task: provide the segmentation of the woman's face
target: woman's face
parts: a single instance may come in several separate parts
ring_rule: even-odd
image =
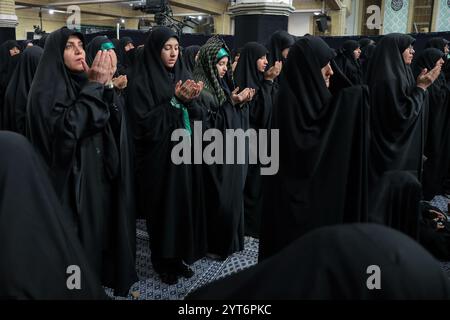
[[[165,67],[169,69],[172,69],[175,65],[178,59],[179,53],[179,44],[177,39],[172,37],[165,43],[161,51],[161,59]]]
[[[127,52],[135,48],[133,43],[128,43],[124,48],[125,52]]]
[[[228,57],[223,57],[221,60],[220,59],[216,65],[216,69],[217,67],[219,77],[222,78],[226,75],[228,69],[227,68],[228,61]]]
[[[83,66],[82,61],[85,61],[85,52],[83,47],[83,43],[77,36],[71,35],[66,44],[64,52],[64,63],[68,69],[74,72],[83,72],[84,70]]]
[[[329,62],[326,66],[321,69],[322,75],[324,80],[327,87],[328,88],[330,84],[330,79],[331,77],[334,73],[330,64]]]
[[[20,49],[17,47],[15,47],[9,50],[10,53],[10,56],[14,56],[20,53]]]
[[[412,45],[404,51],[402,55],[403,57],[403,59],[406,65],[410,65],[412,62],[414,55],[415,52],[412,46]]]
[[[356,60],[360,58],[361,54],[361,50],[359,47],[353,51],[354,57]]]
[[[282,51],[282,55],[284,59],[287,59],[290,49],[291,48],[287,48]]]
[[[265,70],[268,64],[267,56],[265,54],[264,56],[258,59],[257,62],[257,68],[259,72],[265,72]]]
[[[445,44],[444,51],[447,56],[450,52],[450,49],[448,43],[446,46]]]

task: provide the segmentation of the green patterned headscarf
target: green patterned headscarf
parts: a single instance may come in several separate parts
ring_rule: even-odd
[[[226,95],[220,84],[218,72],[216,66],[218,60],[218,53],[223,49],[229,53],[230,51],[223,40],[219,36],[214,36],[208,40],[204,46],[200,48],[198,62],[194,70],[193,76],[195,81],[202,81],[204,84],[204,88],[218,98],[220,105],[222,105],[227,99]],[[232,74],[231,62],[229,59],[228,64],[228,75],[231,80]]]

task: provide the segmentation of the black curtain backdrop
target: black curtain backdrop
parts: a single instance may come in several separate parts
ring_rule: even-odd
[[[288,16],[268,15],[243,15],[235,17],[235,44],[236,48],[240,48],[249,42],[255,41],[263,44],[267,42],[270,36],[275,32],[279,30],[288,30]]]
[[[187,47],[193,45],[201,45],[205,44],[207,40],[211,37],[203,34],[182,34],[180,41],[182,47]],[[140,30],[120,30],[120,37],[131,37],[134,41],[136,47],[144,43],[147,36],[147,32]],[[116,38],[116,31],[106,31],[102,32],[90,34],[86,34],[85,37],[86,41],[89,42],[95,37],[101,35],[105,35],[110,38]],[[229,48],[234,48],[234,36],[226,35],[221,36],[227,44]]]
[[[0,44],[1,44],[8,40],[15,40],[16,38],[16,33],[15,28],[0,27]]]
[[[248,38],[252,29],[256,30],[256,24],[249,24],[247,29],[251,31],[243,35],[237,31],[235,36],[225,35],[222,36],[229,47],[230,48],[238,48],[242,46],[247,42],[256,40]],[[450,41],[450,32],[435,32],[431,33],[410,34],[417,40],[414,46],[416,51],[420,51],[424,48],[426,43],[430,38],[437,37],[442,37]],[[337,49],[341,47],[342,43],[348,40],[358,40],[362,38],[370,38],[377,42],[382,36],[337,36],[333,37],[322,37],[331,47]],[[203,34],[183,34],[181,38],[181,44],[183,47],[187,47],[191,45],[202,45],[211,37]],[[120,37],[129,36],[134,40],[136,45],[139,45],[144,43],[146,36],[146,32],[138,30],[120,30]],[[103,35],[114,38],[117,36],[115,31],[104,32],[84,35],[88,42],[96,36]],[[265,44],[272,32],[266,30],[264,33],[261,28],[261,31],[257,31],[258,40],[255,41]],[[277,27],[273,26],[274,31],[286,29],[285,28]],[[243,39],[250,39],[248,41]]]

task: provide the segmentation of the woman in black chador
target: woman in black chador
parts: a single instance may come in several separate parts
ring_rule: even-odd
[[[22,136],[9,132],[0,132],[0,148],[2,152],[0,159],[0,182],[2,189],[0,216],[0,300],[5,299],[65,299],[106,299],[105,293],[101,286],[99,279],[93,270],[84,253],[72,224],[72,218],[67,211],[62,209],[41,159],[27,140]],[[77,281],[77,274],[82,277]]]
[[[169,284],[177,284],[179,276],[190,278],[194,272],[185,264],[191,264],[206,255],[206,242],[204,208],[201,175],[201,166],[187,163],[176,164],[171,156],[179,140],[172,141],[172,134],[178,129],[184,129],[184,139],[191,140],[193,122],[196,118],[195,108],[191,103],[201,92],[203,84],[188,80],[191,76],[186,71],[180,58],[178,37],[174,31],[165,27],[153,29],[146,40],[144,49],[139,52],[134,66],[131,71],[131,81],[129,87],[128,103],[132,117],[136,154],[136,173],[139,209],[140,213],[147,218],[147,226],[150,237],[151,258],[154,269],[160,276],[162,281]]]
[[[438,262],[421,246],[410,238],[392,229],[373,224],[349,224],[330,227],[325,227],[310,233],[293,243],[278,254],[248,269],[199,289],[188,296],[187,300],[225,300],[229,299],[242,300],[367,300],[420,300],[437,299],[446,300],[450,299],[450,281]]]
[[[370,165],[371,186],[374,187],[384,172],[393,170],[410,171],[420,179],[422,170],[422,161],[425,133],[425,117],[427,102],[427,89],[440,74],[440,65],[431,70],[424,69],[415,79],[410,66],[414,53],[413,45],[415,40],[410,35],[396,34],[391,34],[383,37],[377,46],[369,65],[367,80],[371,95],[371,126]]]
[[[2,129],[3,123],[2,117],[4,112],[3,109],[5,94],[9,83],[13,73],[17,64],[20,59],[20,47],[15,40],[9,40],[0,45],[0,129]]]
[[[353,85],[359,85],[363,83],[363,78],[361,65],[359,59],[361,52],[360,46],[358,42],[353,40],[347,40],[343,45],[335,60],[336,63],[346,77],[350,80]]]
[[[183,51],[183,57],[184,63],[188,71],[188,72],[193,73],[198,57],[198,53],[201,47],[197,45],[193,45],[188,47]]]
[[[5,94],[5,101],[3,113],[3,129],[16,132],[25,135],[27,126],[26,117],[26,110],[28,94],[36,71],[40,60],[44,50],[38,46],[33,46],[25,50],[13,74]]]
[[[267,57],[267,49],[262,45],[255,42],[250,42],[242,48],[239,61],[234,74],[236,85],[241,88],[251,88],[256,90],[255,96],[249,104],[249,122],[250,128],[256,130],[257,134],[259,129],[269,129],[272,112],[273,98],[274,93],[273,86],[273,82],[277,78],[281,71],[281,63],[278,62],[265,73],[268,64]],[[250,164],[245,184],[244,198],[245,234],[259,239],[261,202],[261,180],[260,165],[258,164]],[[254,150],[254,156],[258,150]]]
[[[205,189],[205,198],[208,227],[208,252],[212,257],[223,259],[237,251],[244,250],[243,193],[246,174],[246,165],[239,162],[236,156],[238,147],[243,155],[247,149],[242,142],[235,150],[235,157],[232,163],[226,163],[227,150],[221,150],[223,155],[223,162],[205,163],[203,172]],[[239,88],[234,88],[231,72],[230,52],[225,44],[221,39],[213,37],[200,49],[198,62],[194,71],[194,80],[204,82],[204,89],[197,103],[204,114],[203,119],[203,130],[216,129],[222,133],[224,147],[230,140],[226,136],[226,129],[242,129],[246,131],[249,126],[249,107],[247,103],[253,98],[254,90],[246,87],[238,94]]]
[[[135,230],[134,205],[130,179],[129,158],[125,123],[122,118],[123,113],[114,102],[112,78],[116,68],[116,59],[112,51],[98,51],[90,69],[87,65],[82,35],[63,27],[49,35],[42,58],[37,70],[29,95],[27,110],[28,116],[30,139],[42,156],[49,168],[56,190],[64,208],[72,213],[72,218],[89,261],[104,285],[114,289],[116,295],[126,295],[137,278],[135,270]],[[49,90],[49,83],[54,86]]]
[[[447,173],[450,168],[450,133],[449,129],[450,115],[450,88],[446,83],[444,74],[442,72],[434,83],[428,89],[429,105],[425,149],[424,154],[426,158],[422,180],[424,196],[425,200],[432,200],[434,196],[444,194],[444,183]],[[413,71],[414,77],[418,77],[423,69],[432,70],[435,66],[444,64],[445,54],[440,50],[433,48],[428,48],[423,51],[413,63]]]
[[[367,217],[367,152],[368,134],[367,130],[368,97],[366,88],[361,86],[352,86],[342,74],[333,72],[330,62],[335,57],[335,53],[320,37],[301,37],[291,49],[285,67],[286,86],[281,86],[278,98],[273,109],[272,129],[279,129],[279,170],[276,175],[265,177],[263,181],[263,205],[260,244],[260,261],[275,254],[290,243],[310,231],[323,226],[351,222],[366,221]],[[272,144],[272,153],[277,151]]]

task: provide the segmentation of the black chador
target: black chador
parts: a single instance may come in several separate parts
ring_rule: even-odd
[[[38,46],[33,46],[24,51],[7,88],[5,95],[5,101],[3,112],[3,129],[19,133],[25,136],[27,127],[26,116],[26,111],[28,94],[36,71],[43,52],[43,49]]]
[[[234,158],[232,163],[226,163],[226,149],[223,153],[223,163],[204,164],[205,201],[208,225],[208,252],[223,259],[237,251],[244,250],[243,190],[246,173],[246,165],[239,164]],[[226,56],[230,59],[230,52],[223,41],[218,38],[212,38],[199,50],[199,59],[194,72],[194,80],[203,82],[205,86],[197,102],[204,114],[203,123],[203,129],[218,129],[222,134],[224,147],[227,143],[226,129],[242,129],[246,132],[248,125],[249,104],[234,105],[230,98],[230,94],[234,89],[233,79],[230,73],[232,65],[228,59],[228,74],[220,79],[216,65],[220,59]]]
[[[323,226],[351,222],[366,221],[367,217],[367,128],[367,88],[360,86],[353,86],[337,72],[331,77],[329,90],[321,71],[335,56],[334,52],[320,37],[301,37],[291,49],[285,68],[286,86],[281,86],[278,98],[274,105],[272,129],[279,129],[279,170],[276,175],[263,178],[263,205],[260,244],[260,261],[275,254],[290,243],[310,231]]]
[[[187,300],[295,300],[373,300],[404,299],[420,300],[435,299],[446,300],[450,299],[450,282],[438,263],[424,248],[407,236],[389,228],[373,224],[349,224],[339,226],[325,227],[312,232],[294,242],[278,254],[244,271],[235,274],[199,289],[188,296]]]
[[[450,168],[450,133],[449,129],[450,115],[450,87],[446,82],[444,74],[441,73],[434,83],[428,89],[429,103],[426,138],[425,149],[424,154],[426,158],[422,180],[424,196],[425,200],[432,200],[435,195],[444,194],[443,186],[447,173]],[[423,69],[432,70],[440,59],[445,59],[443,51],[433,48],[428,48],[423,51],[413,63],[413,74],[416,79]]]
[[[115,289],[115,295],[126,295],[137,278],[135,270],[135,224],[133,198],[130,180],[129,158],[125,124],[120,115],[122,113],[114,102],[112,93],[100,83],[89,81],[85,73],[72,71],[65,66],[64,55],[68,38],[73,35],[84,41],[83,36],[63,27],[49,35],[46,41],[46,45],[31,88],[28,101],[28,118],[30,129],[30,139],[42,155],[48,166],[57,192],[65,209],[70,211],[84,249],[89,261],[104,285]],[[49,84],[53,85],[50,91]]]
[[[424,109],[426,109],[426,92],[417,86],[410,66],[406,64],[402,56],[403,52],[413,44],[415,39],[410,36],[399,34],[391,34],[386,36],[378,43],[369,65],[367,79],[370,90],[371,104],[370,124],[371,130],[370,161],[371,186],[375,185],[384,172],[393,170],[410,171],[420,178],[422,167],[422,156],[424,144]]]
[[[20,48],[17,42],[13,40],[9,40],[0,45],[0,129],[2,129],[3,123],[2,116],[3,118],[3,109],[5,94],[11,78],[17,64],[20,59],[21,55],[19,54],[11,56],[10,50],[14,48]]]
[[[137,182],[139,210],[147,219],[147,226],[150,236],[151,257],[153,266],[164,282],[172,284],[177,282],[179,276],[190,277],[193,273],[183,263],[191,264],[206,254],[206,242],[203,194],[202,190],[201,165],[183,163],[176,165],[171,157],[172,150],[179,143],[171,140],[173,132],[178,129],[185,129],[185,132],[191,132],[195,118],[194,106],[184,105],[175,98],[175,85],[192,77],[185,70],[182,59],[178,56],[175,66],[171,69],[166,68],[161,58],[161,52],[167,41],[172,38],[179,38],[170,28],[162,27],[153,30],[146,40],[144,49],[138,52],[129,86],[128,105],[131,110],[136,153],[136,178]]]
[[[0,159],[0,182],[2,186],[2,196],[0,212],[0,299],[35,299],[40,300],[75,299],[79,300],[106,299],[105,293],[82,248],[72,223],[72,218],[68,211],[62,209],[44,165],[32,146],[23,136],[9,132],[0,132],[0,148],[2,152]]]
[[[353,85],[358,85],[363,83],[362,72],[361,65],[359,59],[355,59],[354,51],[360,47],[359,42],[352,40],[347,40],[343,45],[335,59],[336,63],[346,77],[350,80]]]
[[[248,103],[249,107],[249,120],[250,128],[257,131],[261,129],[269,129],[272,112],[273,98],[274,93],[273,86],[273,81],[263,79],[265,74],[257,69],[257,62],[259,59],[267,56],[268,52],[264,46],[255,42],[250,42],[242,48],[239,61],[234,74],[236,85],[240,88],[251,88],[257,91],[252,101]],[[261,176],[259,164],[250,164],[245,184],[244,201],[245,231],[247,235],[257,238],[259,237],[261,206]]]

